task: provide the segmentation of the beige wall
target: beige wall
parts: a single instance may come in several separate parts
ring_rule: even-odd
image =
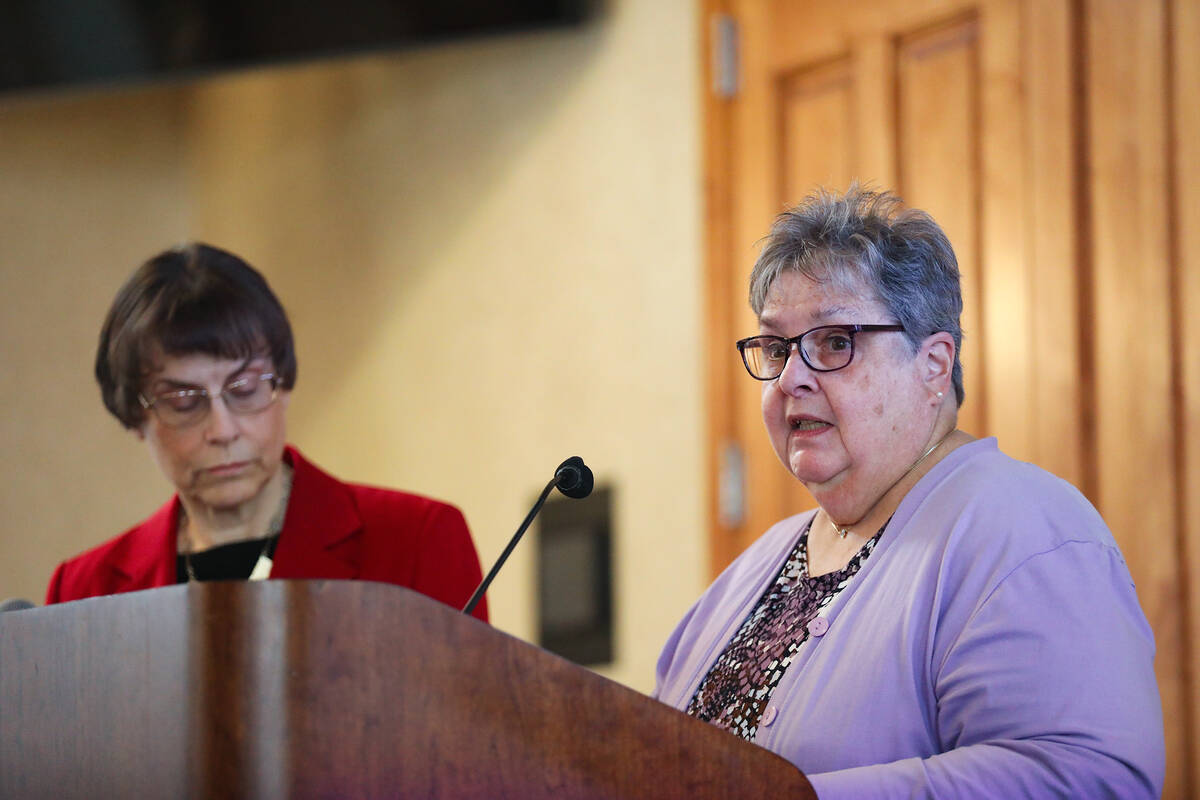
[[[408,488],[457,502],[469,519],[485,566],[495,558],[560,459],[579,453],[616,492],[617,662],[605,673],[638,689],[650,689],[658,647],[705,582],[705,503],[702,465],[701,282],[697,22],[687,0],[625,0],[589,28],[491,39],[424,50],[228,75],[194,84],[0,102],[0,291],[7,295],[0,400],[11,457],[0,466],[0,596],[39,596],[55,562],[143,517],[169,493],[140,444],[103,414],[89,373],[100,317],[122,278],[144,257],[181,238],[203,238],[241,253],[265,272],[292,315],[302,369],[290,411],[290,438],[319,463],[344,478]],[[535,635],[532,541],[517,551],[489,594],[496,625],[524,639]]]
[[[192,213],[182,160],[180,98],[177,90],[149,89],[101,94],[63,95],[48,99],[0,100],[0,347],[0,441],[5,449],[0,471],[0,597],[22,596],[40,601],[51,569],[57,561],[131,524],[165,498],[167,487],[147,457],[102,407],[90,369],[99,327],[110,299],[133,266],[165,243],[185,237]]]

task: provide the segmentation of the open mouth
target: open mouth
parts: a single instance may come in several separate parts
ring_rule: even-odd
[[[792,430],[804,432],[820,430],[831,427],[830,423],[821,420],[801,418],[794,418],[788,421]]]

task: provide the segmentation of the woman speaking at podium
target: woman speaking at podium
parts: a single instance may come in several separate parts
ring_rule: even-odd
[[[373,580],[403,585],[460,609],[482,577],[477,555],[462,514],[452,506],[412,494],[342,482],[319,469],[286,443],[286,410],[298,374],[292,334],[284,309],[259,273],[235,255],[204,244],[191,244],[160,253],[140,267],[118,292],[101,331],[95,369],[105,407],[144,443],[177,493],[151,517],[113,539],[59,565],[49,582],[47,604],[192,581],[280,578]],[[481,604],[474,613],[486,620],[486,607]]]
[[[669,639],[659,660],[657,695],[662,701],[784,756],[806,773],[821,800],[903,798],[1149,798],[1160,794],[1165,770],[1161,708],[1153,668],[1154,642],[1122,555],[1101,517],[1076,489],[1038,468],[1003,455],[994,439],[977,440],[956,427],[962,396],[959,271],[949,241],[928,214],[899,208],[894,196],[853,189],[846,196],[820,194],[778,218],[751,274],[751,303],[760,331],[737,343],[749,375],[762,383],[761,408],[768,436],[784,467],[811,492],[819,507],[774,524],[726,570],[691,609]]]

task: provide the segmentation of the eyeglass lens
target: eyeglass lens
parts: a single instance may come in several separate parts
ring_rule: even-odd
[[[824,327],[805,332],[798,340],[805,364],[816,370],[829,371],[840,369],[849,364],[853,354],[853,334],[848,328]],[[745,342],[742,351],[746,366],[754,377],[761,379],[771,379],[779,376],[785,368],[794,340],[788,340],[777,337],[764,336],[751,338]]]

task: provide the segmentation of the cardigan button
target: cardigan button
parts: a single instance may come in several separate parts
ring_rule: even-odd
[[[770,726],[777,716],[777,708],[773,705],[769,705],[762,715],[759,725],[763,727]]]
[[[828,621],[823,617],[818,616],[809,621],[807,625],[807,629],[810,635],[818,638],[827,632],[829,625]]]

